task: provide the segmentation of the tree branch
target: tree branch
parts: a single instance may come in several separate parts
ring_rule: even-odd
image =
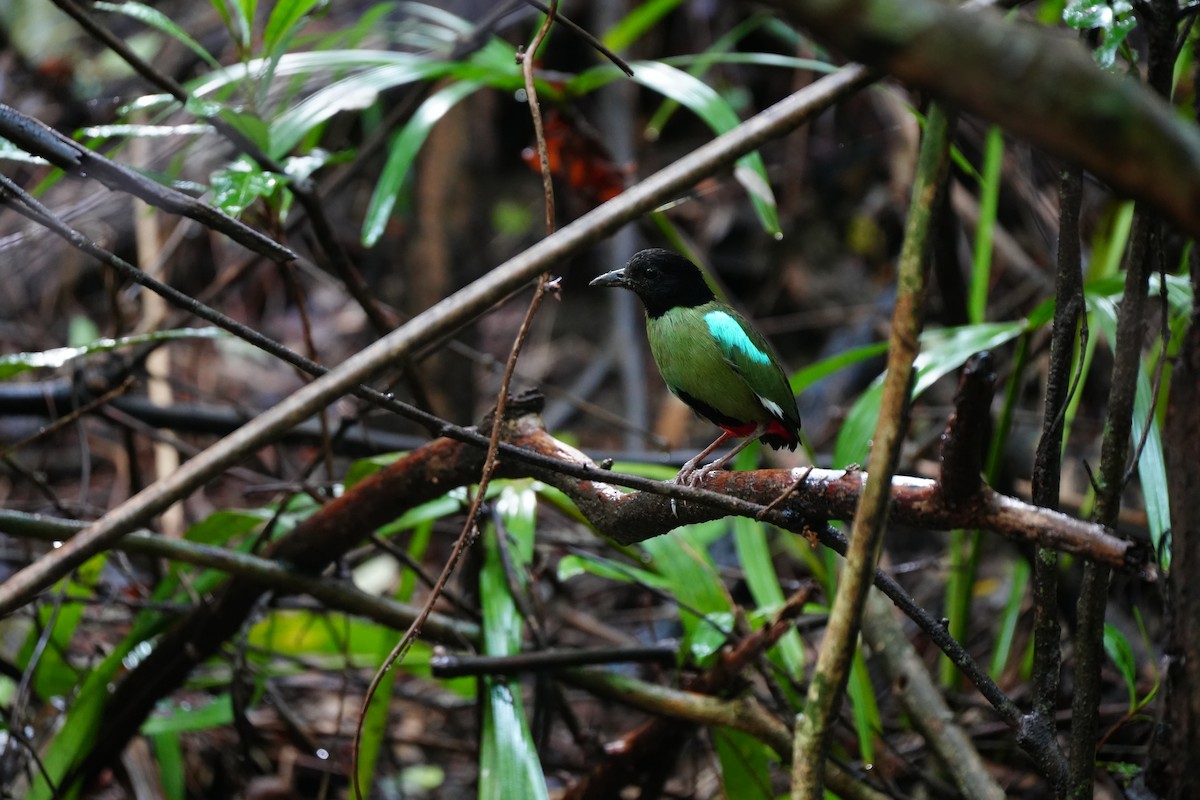
[[[535,477],[566,492],[588,520],[605,532],[624,533],[624,541],[638,541],[690,522],[741,513],[753,516],[795,481],[796,470],[767,470],[741,473],[723,472],[706,475],[706,487],[732,493],[728,496],[693,488],[607,473],[545,431],[527,399],[515,398],[510,404],[514,417],[506,422],[497,477]],[[316,575],[374,530],[410,508],[477,479],[484,460],[483,442],[470,445],[443,437],[415,451],[355,485],[272,545],[264,555],[297,575]],[[267,587],[250,578],[236,577],[219,590],[211,603],[196,609],[162,637],[149,657],[117,687],[94,752],[88,756],[86,771],[108,765],[158,701],[179,686],[190,672],[237,632]],[[1047,513],[984,489],[977,504],[946,510],[935,481],[896,477],[892,482],[893,520],[924,527],[972,527],[1035,532],[1040,538],[1135,566],[1115,545],[1126,545],[1101,529],[1054,512]],[[851,518],[866,478],[861,472],[814,471],[799,489],[766,519],[796,533],[811,531],[819,519]],[[621,493],[604,478],[656,489],[689,501],[679,505],[679,518],[672,516],[668,497],[645,492]],[[1019,712],[1001,695],[985,685],[980,687],[1010,725],[1019,723]],[[890,579],[881,583],[912,614],[914,609]],[[648,525],[638,523],[643,516],[654,520]],[[922,628],[937,625],[930,617]],[[568,459],[557,462],[549,453]]]
[[[849,67],[808,86],[644,180],[466,286],[345,361],[319,379],[308,384],[246,426],[221,440],[168,476],[113,509],[69,543],[10,577],[0,588],[0,614],[10,613],[38,592],[133,529],[146,524],[153,517],[239,461],[359,385],[379,370],[403,360],[417,349],[436,340],[514,292],[554,264],[607,235],[767,141],[788,132],[840,98],[873,80],[862,68]]]
[[[773,0],[793,22],[811,32],[821,43],[838,49],[850,57],[969,112],[975,113],[1097,175],[1119,190],[1149,202],[1191,235],[1200,235],[1200,130],[1177,116],[1168,103],[1133,80],[1100,70],[1079,43],[1063,39],[1046,28],[1007,20],[989,9],[959,10],[935,0]]]

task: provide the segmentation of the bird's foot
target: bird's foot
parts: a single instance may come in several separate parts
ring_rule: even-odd
[[[711,471],[713,465],[711,464],[702,467],[698,467],[688,461],[672,480],[672,483],[682,486],[696,487],[702,482],[704,477],[707,472]]]
[[[727,463],[727,459],[720,459],[699,467],[686,463],[673,480],[677,485],[684,485],[694,487],[699,487],[709,473],[718,471],[724,468]]]
[[[675,485],[699,488],[709,473],[717,471],[725,467],[729,459],[726,457],[697,468],[696,459],[688,460],[672,480]],[[671,503],[672,515],[677,517],[677,509],[676,500],[672,498]]]
[[[695,487],[697,484],[698,477],[697,475],[696,460],[694,459],[687,461],[671,481],[674,485]],[[677,498],[671,498],[670,504],[673,517],[678,517]],[[704,469],[698,471],[702,474]]]

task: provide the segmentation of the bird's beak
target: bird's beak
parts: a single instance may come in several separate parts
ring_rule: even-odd
[[[627,277],[624,268],[620,268],[601,275],[593,279],[588,286],[617,287],[626,287],[628,284]]]

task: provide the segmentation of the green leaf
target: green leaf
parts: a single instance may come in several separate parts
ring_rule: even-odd
[[[1169,567],[1170,551],[1164,540],[1171,530],[1168,486],[1160,427],[1152,407],[1153,392],[1145,361],[1141,360],[1137,377],[1131,435],[1131,446],[1137,446],[1145,436],[1145,444],[1138,455],[1138,474],[1143,493],[1151,541],[1156,553],[1161,553],[1164,568]],[[1110,345],[1115,346],[1118,315],[1116,304],[1118,297],[1091,297],[1089,305],[1094,323],[1104,334]]]
[[[1025,328],[1024,322],[1004,322],[973,325],[925,332],[921,338],[922,351],[915,360],[916,374],[913,397],[917,397],[936,381],[963,364],[973,353],[997,347],[1020,335]],[[882,374],[860,397],[851,409],[839,433],[835,450],[834,463],[841,466],[865,462],[869,443],[874,431],[879,412],[884,378]]]
[[[257,0],[232,0],[234,6],[238,13],[241,30],[240,35],[243,48],[248,48],[251,41],[251,31],[254,25],[257,8]]]
[[[100,10],[123,14],[161,31],[187,47],[214,69],[221,69],[220,63],[201,45],[161,11],[141,3],[129,1],[120,3],[94,2],[93,7]]]
[[[1137,23],[1132,3],[1127,0],[1069,0],[1064,8],[1062,16],[1067,25],[1077,30],[1086,31],[1096,30],[1100,32],[1100,41],[1094,53],[1095,60],[1103,68],[1110,69],[1114,66],[1116,53]]]
[[[565,581],[582,574],[591,574],[610,580],[647,586],[665,590],[670,585],[665,578],[651,572],[614,561],[590,554],[570,554],[560,559],[557,566],[557,580]]]
[[[271,130],[272,156],[281,157],[289,152],[312,130],[338,113],[366,108],[374,104],[380,92],[412,82],[447,77],[505,89],[515,89],[522,84],[523,79],[513,59],[514,50],[503,42],[493,40],[465,62],[450,62],[435,59],[427,55],[370,51],[327,51],[319,53],[289,54],[281,58],[276,69],[277,74],[297,74],[322,69],[357,69],[362,70],[329,84],[279,116]],[[211,80],[196,92],[208,91],[232,79],[239,74],[255,74],[247,69],[239,70],[231,67],[218,79]]]
[[[830,74],[837,71],[840,67],[827,61],[761,52],[707,52],[698,54],[666,57],[658,60],[662,63],[678,67],[706,67],[712,65],[745,65],[771,67],[792,70],[804,70]]]
[[[794,373],[789,381],[794,394],[799,394],[821,380],[842,369],[877,357],[886,353],[888,348],[888,342],[879,342],[856,347],[830,356],[801,369]]]
[[[217,115],[237,130],[256,146],[265,151],[270,150],[270,127],[258,114],[222,107]]]
[[[271,154],[277,158],[286,155],[312,130],[338,113],[367,108],[376,102],[380,92],[403,84],[440,77],[448,72],[448,66],[443,63],[407,54],[395,54],[406,58],[397,59],[395,63],[374,67],[330,83],[281,115],[274,123],[271,130]],[[279,71],[284,67],[281,60]]]
[[[968,318],[970,323],[977,324],[985,321],[990,282],[993,246],[993,238],[997,212],[1004,151],[1003,134],[998,126],[990,126],[986,139],[978,223],[976,227],[973,252],[973,259],[968,301]]]
[[[264,50],[269,53],[274,53],[280,45],[284,45],[299,30],[301,21],[321,0],[279,0],[271,12],[263,37]]]
[[[102,338],[83,346],[56,348],[47,351],[18,353],[0,356],[0,380],[5,380],[29,370],[44,368],[58,368],[77,358],[96,353],[107,352],[127,347],[179,339],[210,339],[226,336],[225,332],[215,328],[183,328],[118,338],[119,339]]]
[[[874,690],[861,648],[855,648],[847,689],[851,704],[852,714],[859,743],[861,759],[866,763],[874,760],[874,739],[877,732],[883,730]]]
[[[226,509],[214,512],[204,519],[190,526],[183,538],[196,543],[222,546],[257,529],[271,520],[275,512],[270,509]]]
[[[437,122],[460,101],[481,87],[480,83],[461,81],[450,85],[432,95],[421,104],[401,130],[394,135],[389,146],[388,158],[374,189],[364,219],[361,237],[363,245],[372,248],[383,234],[397,198],[419,150]]]
[[[1138,454],[1138,473],[1146,511],[1148,527],[1152,545],[1161,556],[1161,566],[1165,570],[1170,568],[1171,552],[1168,538],[1171,531],[1170,509],[1164,451],[1160,425],[1152,407],[1153,391],[1144,361],[1139,368],[1135,396],[1132,441],[1135,447],[1144,438],[1145,443]]]
[[[378,531],[380,536],[388,537],[426,522],[441,519],[463,511],[466,503],[466,492],[464,488],[458,487],[440,497],[410,509],[393,522],[381,527]],[[488,488],[487,499],[495,498],[502,489],[493,482]]]
[[[718,134],[726,133],[741,122],[731,105],[714,90],[698,79],[674,67],[659,61],[639,61],[629,64],[634,71],[633,79],[640,84],[680,103],[697,115]],[[782,238],[775,201],[761,154],[755,151],[738,159],[735,165],[734,175],[747,191],[762,225],[775,238]],[[567,94],[583,94],[594,90],[624,75],[615,66],[603,65],[586,71],[567,83]]]
[[[520,652],[523,624],[518,605],[511,593],[510,577],[522,582],[532,555],[536,518],[537,495],[527,481],[521,489],[511,485],[504,487],[496,507],[504,526],[489,525],[484,537],[484,565],[480,575],[480,598],[483,615],[483,651],[490,655],[508,655]],[[544,774],[523,709],[519,682],[500,677],[484,677],[483,719],[480,746],[479,797],[483,800],[503,800],[507,798],[548,798]],[[501,552],[500,536],[508,537],[509,564],[515,574],[511,576],[506,572],[506,561]]]
[[[43,753],[41,759],[45,772],[57,787],[82,755],[90,752],[101,717],[105,713],[109,694],[109,684],[114,680],[123,660],[139,641],[128,635],[112,653],[86,672],[71,706],[57,734]],[[34,770],[34,779],[27,800],[49,800],[62,797],[49,786],[41,771]],[[77,792],[67,796],[77,796]]]
[[[762,13],[756,13],[741,22],[716,40],[700,55],[662,59],[675,66],[690,67],[689,72],[693,77],[701,78],[710,66],[719,63],[751,63],[757,65],[783,65],[775,60],[778,54],[764,53],[746,54],[730,52],[733,47],[746,36],[766,24],[772,18]],[[653,142],[658,139],[660,132],[679,105],[676,101],[667,98],[647,123],[645,137]],[[740,61],[743,56],[762,56],[763,60]],[[813,60],[782,56],[794,62]],[[805,69],[809,67],[793,63],[790,69]]]
[[[1011,587],[1000,619],[988,675],[998,678],[1010,659],[1015,634],[1021,613],[1021,607],[1030,573],[1029,562],[1023,559],[1017,559],[1012,562],[1012,572]]]
[[[142,734],[150,736],[165,734],[174,734],[211,729],[231,724],[233,720],[233,712],[231,695],[223,694],[195,708],[189,703],[169,703],[166,707],[160,704],[156,711],[144,721],[140,729]]]
[[[519,683],[496,677],[484,677],[483,715],[480,746],[478,793],[479,800],[508,800],[512,798],[528,798],[532,800],[548,800],[548,793],[540,761],[522,706]]]
[[[213,193],[213,204],[222,211],[230,216],[237,217],[259,199],[273,195],[283,182],[278,174],[265,171],[247,156],[243,155],[224,168],[214,172],[211,178]]]
[[[740,124],[740,119],[728,102],[706,84],[682,71],[661,62],[635,62],[633,80],[679,102],[698,116],[718,134],[725,133]],[[735,177],[747,191],[761,223],[766,231],[776,238],[782,237],[775,200],[761,155],[756,150],[738,159],[734,169]]]
[[[94,322],[87,316],[83,314],[73,314],[69,321],[67,346],[72,347],[82,347],[101,338],[101,332]]]
[[[390,669],[382,678],[370,706],[366,710],[362,728],[358,761],[360,786],[367,787],[373,786],[378,758],[390,741],[390,730],[388,722],[393,692],[399,669]],[[422,563],[432,536],[434,524],[432,519],[416,526],[407,549],[411,562],[417,564]],[[399,602],[410,602],[417,583],[417,574],[412,568],[406,568],[394,596]],[[377,663],[383,663],[394,646],[394,636],[380,625],[377,641]],[[444,775],[438,775],[438,785],[444,780]]]
[[[1069,26],[1077,30],[1087,30],[1111,27],[1114,17],[1113,11],[1106,0],[1069,0],[1064,9],[1062,15],[1063,20]]]
[[[711,734],[720,766],[723,797],[741,800],[774,800],[775,794],[772,790],[770,764],[778,758],[766,744],[746,733],[724,727],[712,729]]]
[[[293,181],[303,181],[308,179],[318,170],[328,164],[344,160],[344,157],[321,148],[314,148],[304,155],[294,156],[285,159],[284,164],[285,173]]]
[[[665,16],[681,4],[683,0],[648,0],[635,6],[629,13],[601,37],[604,44],[613,51],[620,52],[639,39],[647,30],[655,25]]]
[[[200,123],[189,123],[174,125],[129,124],[119,124],[92,126],[81,129],[79,135],[89,138],[101,139],[118,138],[162,138],[178,136],[197,136],[214,132],[211,125]]]
[[[767,526],[752,519],[737,516],[733,521],[735,542],[739,561],[752,596],[759,609],[782,606],[786,599],[773,564],[767,538]],[[773,649],[791,679],[798,682],[803,679],[806,661],[802,644],[797,630],[788,630]]]
[[[25,670],[33,669],[33,690],[41,700],[69,696],[79,682],[80,670],[69,663],[65,654],[70,651],[70,644],[83,617],[86,606],[80,602],[72,602],[68,599],[60,605],[50,603],[39,607],[37,616],[39,624],[31,627],[17,658],[17,663]],[[64,579],[57,584],[56,593],[72,599],[89,598],[94,593],[83,584],[94,582],[107,557],[102,555],[86,562],[84,574],[79,576],[80,580]],[[36,663],[32,662],[39,640],[48,626],[46,645],[41,651]]]
[[[519,491],[509,486],[504,486],[497,504],[497,510],[504,525],[502,529],[493,529],[485,545],[485,567],[480,576],[480,597],[484,620],[483,635],[483,649],[486,654],[507,655],[520,651],[523,623],[518,606],[511,594],[511,588],[496,536],[507,535],[511,569],[518,574],[510,577],[524,577],[524,570],[531,558],[536,516],[536,493],[528,486]]]
[[[167,800],[186,800],[185,766],[179,735],[172,733],[164,733],[150,737],[154,753],[154,759],[158,766],[163,793]]]
[[[734,605],[708,553],[708,547],[712,540],[724,536],[728,530],[728,524],[719,520],[713,523],[687,526],[671,535],[643,541],[640,546],[653,556],[655,570],[666,579],[668,589],[679,602],[680,621],[684,630],[683,648],[696,664],[705,665],[727,640],[733,624]]]
[[[1104,629],[1103,642],[1105,650],[1125,682],[1129,699],[1129,708],[1132,712],[1137,706],[1137,664],[1132,648],[1126,638],[1116,627],[1109,623],[1104,623]]]

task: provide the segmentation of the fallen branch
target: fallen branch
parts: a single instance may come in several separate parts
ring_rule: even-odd
[[[767,470],[708,474],[701,489],[604,472],[577,450],[554,439],[540,424],[539,398],[514,398],[502,433],[509,446],[502,447],[497,477],[534,477],[564,491],[599,532],[625,543],[645,540],[682,525],[737,514],[754,517],[804,470]],[[363,480],[272,545],[265,555],[299,574],[316,575],[377,528],[411,508],[476,480],[485,458],[482,447],[441,437]],[[93,751],[76,775],[88,775],[112,763],[158,701],[179,687],[191,671],[237,633],[267,588],[251,579],[232,578],[210,602],[190,613],[161,638],[152,653],[115,688]],[[929,479],[899,477],[892,479],[892,522],[931,529],[971,526],[1090,557],[1150,577],[1155,575],[1143,549],[1119,539],[1100,526],[1042,509],[983,487],[977,496],[951,509],[942,501],[939,484]],[[764,517],[767,521],[798,533],[808,533],[823,520],[851,518],[865,482],[865,474],[856,470],[812,470],[789,499]],[[618,481],[657,491],[621,492],[614,483]],[[671,515],[670,496],[679,498],[678,516]]]

